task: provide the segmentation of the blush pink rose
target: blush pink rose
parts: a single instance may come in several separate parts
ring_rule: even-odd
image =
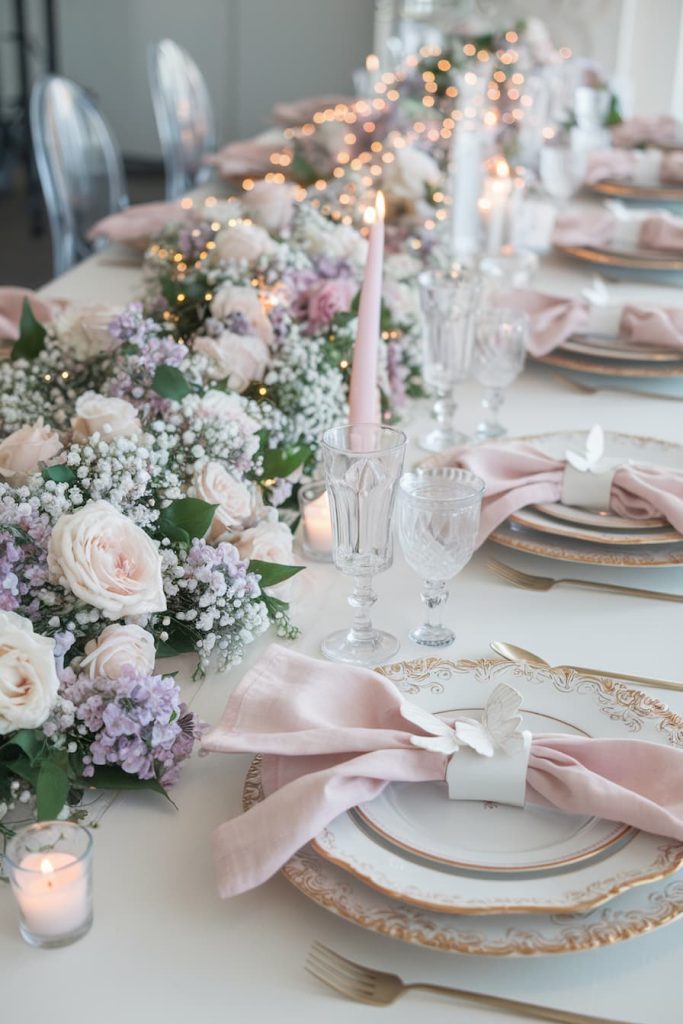
[[[103,396],[93,392],[86,392],[77,399],[75,407],[75,415],[71,422],[74,441],[83,444],[96,433],[102,440],[107,441],[121,437],[130,437],[138,435],[142,429],[135,406],[123,399]]]
[[[214,256],[217,261],[254,263],[260,256],[272,253],[275,248],[275,243],[264,228],[256,224],[239,223],[222,229],[215,236],[215,243]]]
[[[40,465],[57,455],[63,447],[58,434],[49,427],[45,426],[41,416],[34,425],[25,425],[5,438],[0,444],[0,476],[15,486],[21,486],[39,469]]]
[[[216,380],[227,380],[229,387],[240,393],[247,389],[252,381],[262,379],[268,363],[269,352],[267,347],[261,339],[255,335],[242,335],[225,330],[219,337],[203,336],[195,337],[194,350],[207,356],[211,362],[208,374]]]
[[[231,536],[234,531],[240,528],[251,517],[254,507],[254,492],[246,483],[235,478],[219,462],[208,462],[196,475],[190,491],[192,495],[216,506],[212,522],[206,538],[209,543],[216,543],[226,535]]]
[[[309,325],[314,332],[326,328],[337,313],[350,311],[353,300],[358,290],[358,283],[352,277],[343,277],[336,279],[325,279],[314,285],[309,293],[308,302],[308,317]]]
[[[85,648],[86,655],[82,661],[81,666],[88,674],[91,679],[102,677],[114,680],[120,678],[124,669],[128,668],[140,674],[147,675],[153,671],[155,662],[155,647],[154,638],[149,632],[134,624],[115,624],[106,627],[95,640],[88,641]]]
[[[253,188],[242,196],[242,205],[254,222],[268,231],[276,235],[281,235],[290,225],[294,206],[296,187],[290,184],[259,181],[254,184]]]
[[[235,314],[239,314],[246,322],[249,333],[257,335],[266,345],[270,345],[273,339],[273,329],[269,319],[263,308],[257,291],[253,288],[225,283],[218,288],[211,303],[211,316],[222,321]]]

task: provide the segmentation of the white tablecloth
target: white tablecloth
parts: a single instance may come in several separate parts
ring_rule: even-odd
[[[214,827],[239,811],[247,757],[193,757],[173,794],[179,810],[150,795],[119,796],[95,831],[95,922],[90,935],[73,947],[47,952],[31,949],[19,939],[10,891],[0,888],[0,1003],[6,1016],[58,1024],[80,1018],[110,1024],[125,1020],[181,1024],[198,1019],[214,1022],[284,1020],[303,1024],[385,1020],[474,1021],[490,1024],[511,1018],[455,1005],[437,996],[409,995],[386,1011],[345,1002],[305,973],[302,965],[311,942],[318,938],[351,958],[395,971],[404,977],[464,986],[641,1024],[679,1024],[682,1018],[679,978],[683,952],[683,921],[627,943],[587,953],[527,959],[450,956],[386,939],[348,924],[307,901],[281,877],[240,898],[221,903],[215,890],[208,838]],[[459,637],[446,657],[486,657],[491,639],[508,640],[535,651],[556,664],[567,662],[681,679],[681,606],[567,589],[540,594],[514,589],[494,579],[485,567],[487,555],[504,550],[484,548],[453,584],[449,609]],[[586,427],[600,421],[602,427],[683,442],[683,404],[614,393],[586,395],[541,368],[529,368],[509,392],[502,416],[513,435]],[[304,632],[296,647],[314,655],[325,632],[349,623],[348,583],[329,566],[314,565],[301,578],[302,601],[295,615]],[[119,249],[97,255],[43,289],[45,293],[85,301],[122,302],[136,296],[140,270],[119,263]],[[421,614],[417,581],[397,551],[394,567],[379,579],[375,621],[403,638],[398,659],[426,655],[406,638]],[[244,664],[230,673],[183,687],[203,719],[215,723],[232,688],[269,640],[253,645]],[[552,258],[543,269],[538,286],[574,295],[590,281],[588,272]],[[671,305],[683,303],[674,288],[615,285],[623,300],[648,300]],[[463,391],[460,419],[466,429],[476,422],[479,393],[474,384]],[[680,571],[667,570],[664,587],[683,589]],[[405,424],[410,437],[417,436],[422,409]],[[683,695],[660,694],[683,713]],[[540,571],[556,567],[537,561]]]

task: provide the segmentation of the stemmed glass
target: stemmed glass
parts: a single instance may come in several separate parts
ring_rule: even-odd
[[[468,440],[467,436],[454,429],[453,420],[456,409],[453,392],[456,385],[467,378],[470,368],[473,341],[471,327],[471,312],[479,287],[479,278],[469,270],[458,269],[449,271],[431,270],[421,273],[418,278],[421,308],[423,316],[423,374],[425,382],[436,397],[432,410],[437,427],[420,440],[421,447],[429,451],[442,451]]]
[[[473,376],[485,389],[481,407],[489,414],[476,428],[477,439],[487,440],[503,436],[507,432],[498,419],[499,412],[504,400],[504,391],[517,377],[524,367],[529,331],[529,318],[526,313],[504,308],[482,310],[477,316],[475,327],[475,343],[472,364]]]
[[[400,542],[407,564],[424,580],[420,596],[427,609],[426,622],[410,632],[410,638],[418,644],[437,647],[447,646],[455,640],[455,632],[441,622],[441,611],[448,598],[446,582],[460,572],[472,557],[479,527],[481,501],[485,487],[484,480],[467,471],[451,468],[439,468],[406,473],[400,480],[398,507],[398,529]]]
[[[333,527],[334,563],[340,571],[353,577],[353,590],[348,600],[354,612],[351,628],[334,632],[322,641],[322,653],[331,660],[361,665],[379,664],[396,653],[400,644],[394,636],[373,627],[369,612],[378,598],[372,586],[372,576],[391,567],[393,559],[392,536],[392,517],[397,488],[403,465],[406,443],[406,434],[394,428],[372,424],[336,426],[324,432],[322,450]]]

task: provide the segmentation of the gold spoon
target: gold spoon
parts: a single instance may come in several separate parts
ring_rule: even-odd
[[[613,678],[635,683],[645,687],[655,687],[679,692],[683,692],[683,683],[625,674],[620,672],[614,673],[603,670],[568,665],[552,666],[546,661],[534,653],[512,644],[494,640],[490,645],[494,652],[506,660],[515,663],[526,663],[536,668],[553,669],[569,669],[590,676]]]

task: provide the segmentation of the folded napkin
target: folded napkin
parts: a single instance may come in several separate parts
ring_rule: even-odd
[[[573,468],[572,453],[564,460],[554,458],[531,444],[523,442],[501,442],[482,445],[472,449],[458,448],[430,457],[425,464],[431,466],[452,466],[468,470],[485,480],[486,488],[482,506],[478,544],[482,543],[507,517],[522,508],[532,505],[558,502],[562,499],[568,460]],[[683,470],[645,464],[628,464],[610,466],[609,507],[616,514],[629,519],[647,519],[663,516],[678,532],[683,533]],[[584,469],[586,484],[592,483],[600,468],[601,451],[600,428],[595,426],[587,438],[587,452],[591,447],[591,437],[596,437],[595,462]]]
[[[19,336],[19,327],[24,300],[27,300],[36,319],[43,324],[51,321],[65,306],[65,300],[49,299],[40,296],[35,292],[27,288],[5,286],[0,288],[0,340],[16,341]]]
[[[135,204],[100,220],[89,229],[88,236],[92,241],[98,237],[106,237],[109,241],[120,243],[144,250],[156,236],[171,224],[191,222],[196,216],[192,207],[185,209],[179,200]]]
[[[315,113],[342,104],[346,106],[353,106],[356,102],[353,97],[338,95],[323,95],[304,98],[296,101],[276,103],[273,109],[273,119],[275,123],[283,127],[297,127],[311,121]]]
[[[407,702],[389,680],[369,670],[330,664],[272,645],[253,669],[247,673],[229,701],[220,724],[203,739],[204,749],[226,753],[263,752],[262,778],[266,799],[214,831],[213,849],[220,893],[224,899],[265,882],[299,849],[339,814],[378,795],[390,781],[445,781],[451,756],[416,744],[435,746],[429,731],[414,722],[431,718]],[[683,840],[683,749],[634,740],[588,739],[571,735],[551,734],[533,736],[526,778],[526,800],[566,811],[615,820],[649,832]],[[457,752],[453,755],[455,775],[458,771]]]
[[[683,219],[666,212],[651,213],[641,210],[628,211],[616,204],[609,204],[608,208],[593,210],[576,209],[557,216],[553,233],[553,243],[558,246],[589,246],[597,248],[610,247],[627,251],[639,247],[670,253],[683,254]]]
[[[632,147],[649,144],[659,146],[670,146],[683,145],[683,126],[671,116],[642,116],[628,119],[612,127],[612,140],[615,146]]]
[[[589,184],[596,184],[605,180],[621,181],[646,186],[652,186],[662,183],[683,184],[683,151],[664,152],[658,149],[636,150],[611,148],[598,150],[589,154],[585,181]]]
[[[573,335],[590,333],[603,334],[620,338],[626,345],[653,346],[683,352],[683,309],[671,308],[643,307],[630,304],[622,306],[592,303],[586,298],[564,298],[546,294],[530,289],[517,289],[497,295],[498,305],[528,313],[530,320],[529,352],[536,357],[546,355]]]
[[[237,180],[246,177],[261,178],[268,172],[274,169],[271,159],[272,154],[282,149],[285,139],[281,130],[270,130],[245,140],[231,142],[215,153],[205,156],[203,162],[216,167],[221,176],[229,180]]]

